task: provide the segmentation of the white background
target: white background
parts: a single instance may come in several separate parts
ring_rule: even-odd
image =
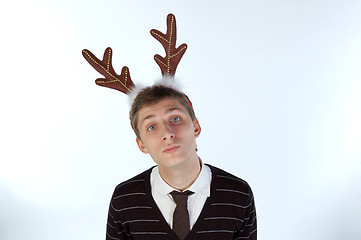
[[[148,32],[153,28],[166,32],[166,15],[171,12],[177,17],[178,45],[185,42],[189,47],[178,68],[177,75],[187,94],[192,100],[202,127],[202,133],[198,141],[199,154],[203,161],[222,168],[248,181],[254,191],[258,216],[259,239],[278,240],[360,240],[361,234],[361,1],[314,0],[292,1],[283,0],[183,1],[60,0],[42,1],[1,0],[0,15],[0,115],[0,240],[36,240],[93,240],[104,239],[108,204],[115,185],[154,165],[152,159],[138,150],[128,119],[128,98],[119,92],[96,86],[93,81],[100,76],[82,57],[81,50],[87,48],[101,58],[107,45],[113,48],[114,67],[118,73],[123,65],[129,66],[133,82],[149,84],[160,77],[160,71],[152,56],[157,53],[164,55],[162,47]]]

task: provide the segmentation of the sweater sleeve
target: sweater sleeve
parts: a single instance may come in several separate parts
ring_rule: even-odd
[[[245,213],[244,222],[241,228],[235,232],[234,239],[237,240],[256,240],[257,238],[257,222],[255,205],[253,193],[252,192],[250,188],[249,191],[248,204]]]
[[[117,214],[113,206],[113,197],[110,203],[108,214],[107,226],[106,229],[106,240],[129,240],[133,239],[126,233],[124,226],[120,221],[116,221],[115,218],[116,214]]]

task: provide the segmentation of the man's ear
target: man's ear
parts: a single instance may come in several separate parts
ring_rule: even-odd
[[[148,154],[149,153],[144,144],[141,139],[136,138],[136,141],[139,148],[143,153]]]
[[[196,138],[200,135],[201,131],[201,127],[199,123],[198,119],[195,119],[193,123],[194,129],[194,135]]]

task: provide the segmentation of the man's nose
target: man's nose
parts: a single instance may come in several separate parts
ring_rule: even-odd
[[[163,129],[163,135],[162,139],[165,140],[170,139],[175,137],[175,135],[171,126],[170,125],[165,123]]]

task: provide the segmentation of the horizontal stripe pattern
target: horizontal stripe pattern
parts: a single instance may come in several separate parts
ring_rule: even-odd
[[[232,240],[236,239],[241,240],[257,240],[257,222],[253,194],[248,184],[243,180],[210,165],[212,173],[212,178],[211,195],[206,202],[204,207],[198,219],[186,240]],[[165,221],[151,196],[149,177],[151,169],[125,182],[120,184],[116,187],[111,200],[109,208],[106,239],[109,240],[177,240],[177,237]]]

